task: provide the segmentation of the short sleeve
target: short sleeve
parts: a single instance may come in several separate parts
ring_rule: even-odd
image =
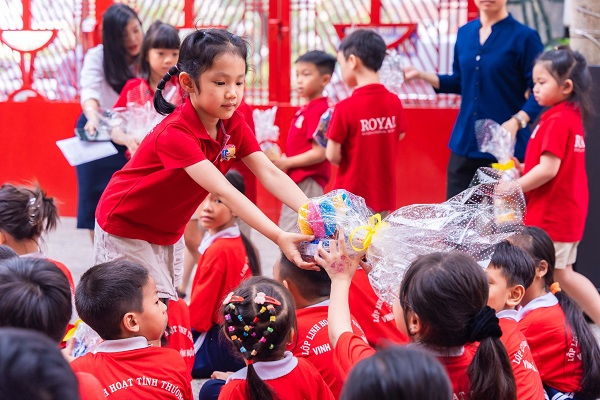
[[[375,350],[370,346],[359,336],[350,332],[344,332],[339,338],[334,349],[334,363],[343,381],[345,381],[350,371],[355,364],[361,360],[375,354]]]
[[[101,94],[103,85],[105,80],[103,66],[103,46],[98,46],[89,50],[84,57],[84,62],[80,74],[80,102],[82,106],[88,99],[94,99],[100,102],[102,94]]]
[[[256,137],[254,133],[246,121],[242,117],[240,133],[241,139],[237,145],[236,154],[236,158],[241,159],[255,152],[260,151],[260,147],[257,141]]]
[[[162,163],[166,169],[171,169],[184,168],[207,159],[202,149],[199,141],[192,133],[184,131],[175,127],[169,126],[156,138],[156,152]]]
[[[345,119],[345,113],[344,100],[335,107],[327,132],[327,138],[341,144],[345,142],[348,138],[349,128],[347,123]]]
[[[546,152],[550,152],[562,160],[568,147],[569,136],[570,132],[566,117],[560,115],[545,122],[543,135],[541,138],[540,154]]]

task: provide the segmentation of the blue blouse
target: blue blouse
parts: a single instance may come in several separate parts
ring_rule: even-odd
[[[462,98],[460,110],[450,140],[449,147],[454,153],[465,157],[494,159],[490,154],[479,152],[474,130],[475,121],[484,118],[491,119],[501,124],[510,118],[520,110],[526,112],[533,121],[542,109],[531,94],[527,100],[525,94],[527,90],[533,88],[532,71],[536,59],[543,52],[543,45],[537,32],[517,21],[510,15],[492,26],[492,32],[483,45],[480,44],[479,35],[481,24],[479,19],[471,21],[459,29],[454,50],[453,70],[451,75],[439,75],[440,87],[436,92],[461,94]],[[531,133],[528,127],[518,130],[515,151],[515,156],[522,160],[524,156],[525,148]]]

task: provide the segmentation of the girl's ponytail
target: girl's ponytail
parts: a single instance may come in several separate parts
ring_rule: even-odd
[[[249,266],[252,272],[252,275],[257,276],[261,276],[261,269],[257,253],[251,241],[242,233],[240,233],[240,236],[244,245],[246,252]]]
[[[252,363],[249,363],[247,367],[246,386],[246,395],[249,400],[274,400],[274,395],[272,391],[268,385],[259,377]]]
[[[35,240],[45,232],[52,230],[56,227],[58,220],[58,211],[53,198],[47,197],[45,193],[40,187],[36,185],[32,187],[19,187],[9,184],[5,184],[0,187],[0,227],[18,241],[31,239]]]
[[[471,391],[469,395],[470,400],[499,399],[516,399],[516,383],[506,349],[500,339],[502,332],[499,325],[499,321],[491,307],[486,306],[469,322],[468,333],[468,342],[479,342],[480,344],[467,371],[469,378]]]
[[[157,85],[157,89],[154,96],[154,106],[157,112],[163,115],[167,115],[173,112],[176,106],[164,99],[163,95],[162,93],[167,82],[169,82],[173,76],[178,76],[180,71],[177,66],[172,66]]]

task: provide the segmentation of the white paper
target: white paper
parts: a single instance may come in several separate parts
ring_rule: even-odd
[[[71,138],[57,141],[56,143],[59,148],[71,166],[75,166],[110,156],[119,153],[111,141],[95,142],[85,142],[76,137]]]

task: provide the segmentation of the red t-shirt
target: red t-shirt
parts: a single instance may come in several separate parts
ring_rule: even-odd
[[[296,112],[291,124],[286,143],[286,156],[291,157],[307,152],[312,148],[314,140],[313,135],[319,123],[320,118],[324,112],[328,109],[328,102],[326,97],[321,97],[311,101]],[[313,165],[297,168],[292,168],[287,171],[289,176],[295,183],[299,183],[307,178],[311,178],[324,188],[328,183],[331,173],[331,167],[329,161],[325,160],[321,162]]]
[[[349,293],[349,303],[350,311],[363,330],[367,339],[372,346],[376,347],[384,341],[388,340],[395,343],[404,344],[408,343],[408,337],[401,332],[398,328],[395,321],[394,315],[390,306],[376,295],[372,287],[364,270],[360,267],[356,272],[352,280]]]
[[[135,97],[137,100],[152,99],[154,95],[154,91],[152,89],[144,79],[138,78],[134,78],[127,81],[123,87],[120,93],[118,98],[113,107],[113,108],[122,107],[126,107],[131,97]],[[134,101],[138,104],[143,104],[146,102],[138,101]]]
[[[247,258],[247,254],[241,236],[233,238],[220,238],[214,241],[200,257],[197,270],[192,284],[190,304],[191,327],[198,332],[206,332],[215,324],[221,323],[222,319],[221,309],[223,299],[245,279],[249,278],[252,274]]]
[[[188,306],[181,297],[176,301],[170,300],[168,304],[168,324],[170,328],[170,333],[165,332],[167,342],[166,347],[178,351],[185,361],[187,366],[187,371],[190,375],[193,367],[195,358],[194,343],[191,331],[190,318],[190,312]]]
[[[375,354],[375,350],[367,343],[366,343],[362,337],[350,332],[344,332],[338,339],[335,347],[333,356],[334,360],[334,364],[342,381],[346,381],[347,376],[354,365],[360,361]]]
[[[234,163],[231,169],[238,171],[244,177],[245,191],[245,196],[255,204],[257,200],[257,181],[256,177],[242,161],[237,163]],[[246,102],[242,100],[237,110],[244,116],[246,122],[255,136],[255,127],[253,117],[253,110]]]
[[[473,349],[464,346],[462,354],[454,356],[438,356],[437,358],[445,368],[452,385],[453,391],[453,399],[460,400],[465,400],[469,398],[468,394],[470,391],[470,382],[467,374],[467,370],[474,356]]]
[[[588,185],[585,160],[585,150],[584,131],[580,111],[571,104],[564,102],[551,108],[543,114],[538,125],[533,131],[526,149],[524,170],[525,174],[538,164],[543,153],[548,152],[559,158],[561,162],[557,175],[547,183],[526,193],[527,209],[525,221],[527,225],[537,226],[545,230],[554,241],[561,242],[575,242],[582,239],[587,215],[589,198]]]
[[[280,361],[255,363],[254,367],[260,377],[272,390],[278,400],[333,400],[334,398],[330,390],[319,373],[311,363],[304,359],[293,357],[290,353],[286,353],[286,357]],[[220,392],[219,399],[236,400],[247,400],[246,389],[247,384],[245,378],[248,370],[244,368],[230,377]]]
[[[516,319],[516,311],[512,310],[506,311],[502,311],[497,314],[502,332],[501,340],[505,346],[509,357],[515,378],[517,387],[517,398],[520,400],[544,400],[544,392],[542,382],[527,341],[525,337],[518,327]]]
[[[329,301],[320,304],[296,310],[297,324],[297,343],[294,349],[290,349],[296,357],[306,358],[315,366],[332,392],[335,398],[338,398],[342,390],[343,382],[333,364],[333,353],[328,334],[328,307]],[[352,318],[352,325],[354,334],[360,336],[366,344],[366,339],[362,330],[356,321]]]
[[[518,325],[529,343],[534,361],[537,367],[543,383],[562,392],[577,392],[580,388],[583,372],[580,346],[568,327],[566,318],[555,296],[549,293],[533,300],[520,310],[518,314]]]
[[[93,374],[102,385],[104,396],[115,400],[142,399],[172,399],[177,400],[192,399],[191,382],[186,371],[186,366],[184,361],[178,353],[172,349],[148,346],[146,339],[141,336],[127,339],[106,341],[100,344],[95,353],[89,353],[74,360],[71,365],[75,372],[85,372]]]
[[[72,293],[76,292],[75,291],[75,287],[73,278],[71,273],[69,269],[62,263],[58,261],[51,259],[48,258],[48,261],[52,262],[54,264],[64,273],[68,280],[71,290]]]
[[[327,138],[341,144],[342,157],[333,189],[344,189],[364,198],[368,207],[375,211],[396,210],[396,177],[395,166],[397,158],[396,147],[400,134],[406,132],[407,122],[400,99],[380,84],[371,84],[355,89],[351,96],[341,101],[336,106],[327,133]]]
[[[105,398],[105,394],[103,388],[98,379],[94,377],[91,373],[83,372],[76,372],[75,374],[79,384],[79,393],[81,400],[102,400]]]
[[[207,196],[207,191],[201,187],[185,172],[184,168],[207,159],[215,165],[223,174],[227,172],[235,160],[239,160],[260,149],[255,137],[241,115],[236,111],[230,119],[221,121],[218,131],[216,141],[209,136],[190,101],[186,101],[154,128],[141,143],[134,157],[119,171],[113,175],[99,202],[96,212],[96,218],[101,228],[108,233],[126,238],[139,239],[158,245],[171,245],[181,238],[185,227],[201,202]],[[233,158],[226,159],[221,156],[224,149],[229,149],[228,154],[235,153]]]

